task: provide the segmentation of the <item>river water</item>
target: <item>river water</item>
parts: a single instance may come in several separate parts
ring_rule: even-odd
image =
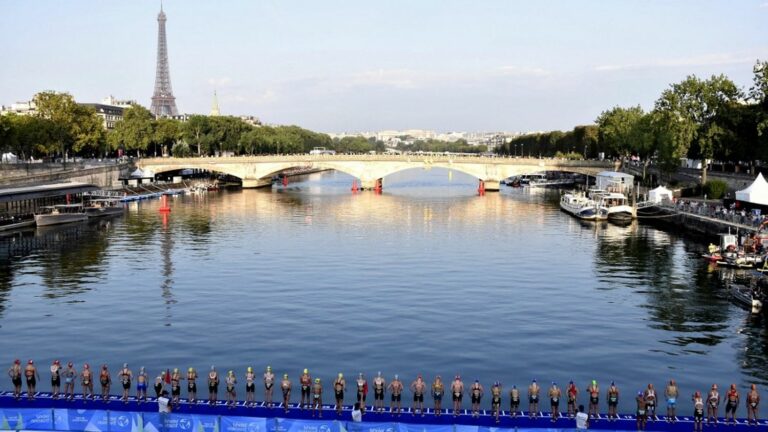
[[[487,388],[497,379],[508,389],[537,379],[545,388],[554,380],[562,387],[572,378],[583,391],[593,378],[605,389],[613,379],[622,391],[621,409],[633,411],[632,394],[651,382],[661,389],[670,377],[679,382],[685,407],[692,391],[736,382],[744,394],[749,383],[768,384],[768,337],[765,323],[726,299],[717,276],[700,257],[704,242],[637,222],[625,228],[607,224],[584,224],[558,210],[558,194],[508,189],[478,197],[476,179],[436,168],[430,171],[408,171],[385,178],[385,194],[350,193],[352,178],[336,171],[314,174],[269,190],[243,190],[173,198],[171,213],[164,222],[157,201],[130,204],[125,217],[0,237],[0,362],[33,358],[42,366],[54,360],[110,364],[115,372],[125,360],[134,370],[143,365],[154,375],[165,368],[234,369],[242,376],[247,365],[260,370],[271,364],[277,374],[289,373],[294,381],[303,368],[329,382],[340,371],[352,380],[361,371],[370,378],[379,370],[388,378],[397,373],[408,383],[420,372],[429,382],[435,374],[481,381]],[[4,376],[0,388],[9,389],[10,381]]]

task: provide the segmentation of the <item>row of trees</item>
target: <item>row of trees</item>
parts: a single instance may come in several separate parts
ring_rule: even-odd
[[[499,153],[512,155],[516,154],[552,156],[558,153],[583,152],[584,157],[594,158],[601,152],[610,157],[638,156],[643,162],[643,178],[649,164],[655,160],[662,171],[669,172],[677,168],[682,158],[720,161],[724,163],[752,163],[768,160],[768,62],[757,61],[753,69],[754,77],[752,86],[745,92],[724,75],[714,75],[705,80],[692,75],[664,90],[648,113],[639,106],[617,107],[602,112],[596,120],[596,126],[579,126],[568,132],[555,131],[518,137],[498,149]],[[707,163],[702,163],[701,184],[707,183]]]

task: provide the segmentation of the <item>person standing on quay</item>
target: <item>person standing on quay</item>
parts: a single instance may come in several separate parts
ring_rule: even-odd
[[[217,403],[217,396],[218,392],[219,380],[218,374],[214,366],[212,365],[208,375],[209,400],[209,404],[214,405]]]
[[[640,431],[645,430],[646,426],[647,416],[647,409],[645,397],[643,391],[638,391],[636,399],[637,409],[636,413],[637,423],[637,429]]]
[[[84,363],[83,370],[81,374],[81,379],[83,391],[83,396],[84,402],[87,397],[93,398],[93,377],[88,363]]]
[[[395,373],[394,379],[389,385],[389,389],[391,394],[391,398],[390,413],[394,415],[395,413],[399,418],[401,409],[401,400],[402,396],[403,386],[402,382],[399,380],[399,376]],[[396,411],[392,412],[396,405]]]
[[[656,396],[655,389],[652,383],[649,383],[644,393],[644,397],[645,397],[648,414],[651,421],[659,420],[656,416],[656,402],[657,398]]]
[[[703,428],[704,406],[704,402],[700,392],[696,391],[693,396],[694,412],[694,432],[701,432]]]
[[[253,406],[255,403],[255,374],[253,371],[253,367],[249,366],[246,373],[245,377],[246,383],[246,393],[245,406]]]
[[[710,425],[713,418],[716,425],[718,423],[718,419],[717,414],[719,406],[720,401],[720,397],[717,385],[713,384],[707,398],[707,424]]]
[[[740,401],[740,396],[737,389],[735,384],[731,384],[730,388],[726,395],[725,420],[726,423],[729,423],[729,413],[730,415],[730,422],[731,424],[735,423],[735,415],[738,405]]]
[[[492,399],[492,412],[496,423],[499,423],[501,399],[502,389],[500,382],[496,381],[491,389]]]
[[[271,366],[267,366],[266,370],[263,377],[264,378],[265,392],[265,405],[269,408],[273,408],[273,394],[275,379],[275,377],[272,371]]]
[[[432,394],[434,402],[434,408],[436,416],[440,417],[442,408],[441,405],[444,392],[444,385],[440,375],[437,375],[434,380],[432,384]]]
[[[513,385],[510,391],[510,412],[512,417],[517,417],[517,413],[519,412],[520,398],[520,394],[519,389],[517,389],[516,385]]]
[[[197,376],[196,372],[194,368],[190,367],[188,370],[186,378],[188,382],[188,397],[191,403],[196,403],[196,389],[197,391],[196,382]]]
[[[548,395],[550,399],[551,405],[551,421],[555,423],[559,414],[559,404],[561,396],[561,390],[557,386],[556,382],[552,382],[552,384],[548,392]]]
[[[154,385],[155,395],[156,393],[156,398],[160,398],[163,392],[163,378],[162,374],[156,377]]]
[[[470,392],[472,408],[472,413],[473,417],[479,417],[479,409],[482,397],[484,393],[484,390],[478,379],[471,385]]]
[[[589,409],[588,414],[590,419],[599,417],[598,411],[599,407],[599,388],[596,380],[592,380],[591,385],[587,388],[587,392],[589,396]]]
[[[758,392],[755,384],[752,384],[750,391],[747,395],[746,401],[747,407],[747,419],[749,424],[757,424],[758,414],[758,407],[760,400],[760,396]]]
[[[358,379],[356,380],[357,388],[357,401],[360,405],[361,411],[364,415],[366,407],[366,400],[368,389],[368,385],[362,373],[359,373]]]
[[[529,404],[529,417],[533,418],[537,417],[539,410],[539,398],[540,388],[535,379],[534,379],[528,388]]]
[[[20,398],[22,386],[21,371],[20,360],[16,359],[11,367],[9,368],[8,373],[14,387],[14,397],[17,401]]]
[[[122,385],[123,389],[123,394],[122,399],[126,404],[128,403],[129,391],[131,387],[132,373],[130,369],[128,369],[128,364],[124,362],[120,375]]]
[[[454,380],[451,386],[452,397],[453,403],[453,414],[455,418],[458,415],[461,409],[462,397],[463,397],[464,389],[463,383],[460,376],[456,375]]]
[[[281,383],[281,387],[283,395],[283,400],[284,410],[287,414],[289,410],[289,405],[291,389],[291,382],[288,377],[288,374],[284,374]]]
[[[139,403],[146,401],[147,395],[147,388],[148,376],[146,372],[144,367],[142,366],[137,376],[137,392],[136,396]]]
[[[51,376],[52,396],[53,399],[58,399],[60,386],[61,382],[60,377],[60,373],[61,369],[59,360],[55,360],[50,368],[51,372]]]
[[[667,416],[666,421],[674,423],[676,420],[676,401],[679,395],[679,391],[674,379],[671,379],[668,384],[665,391],[665,395],[667,400]]]
[[[424,416],[424,406],[423,408],[424,393],[426,385],[423,380],[421,375],[418,375],[416,380],[412,382],[410,388],[413,393],[413,415],[415,415],[418,407],[422,417]]]
[[[340,372],[337,377],[333,384],[335,400],[336,402],[336,409],[337,415],[341,415],[342,413],[344,395],[344,391],[346,387],[346,382],[343,376],[343,373]]]
[[[25,374],[28,391],[28,396],[27,394],[29,400],[34,400],[36,391],[36,383],[39,379],[39,375],[37,370],[34,364],[33,360],[30,359],[25,369]]]
[[[307,368],[305,368],[302,375],[300,377],[301,397],[300,407],[303,411],[305,403],[308,405],[310,404],[310,388],[312,384],[312,380]]]
[[[101,369],[99,377],[100,384],[101,386],[102,400],[107,401],[109,395],[111,383],[111,375],[106,364],[104,364]]]
[[[74,393],[75,381],[78,375],[77,371],[74,368],[72,362],[68,362],[67,367],[64,373],[65,381],[65,399],[74,400]]]
[[[584,412],[584,406],[579,404],[578,411],[575,415],[576,425],[577,430],[584,430],[588,429],[589,420],[589,416]]]
[[[321,382],[320,378],[315,378],[314,384],[312,388],[313,408],[312,416],[315,417],[316,413],[322,419],[322,391],[323,391]]]
[[[617,418],[617,408],[619,397],[619,391],[617,387],[613,381],[612,381],[608,391],[607,397],[608,401],[608,415],[609,421],[615,421]]]
[[[567,388],[567,396],[568,400],[567,405],[568,414],[569,418],[574,418],[576,414],[576,403],[578,394],[578,390],[576,386],[573,381],[570,381]]]
[[[171,388],[172,404],[177,407],[180,402],[180,391],[181,393],[180,381],[183,379],[178,368],[174,368],[174,370],[171,376]]]
[[[237,381],[233,371],[230,370],[225,378],[226,389],[227,397],[227,404],[229,409],[233,409],[237,402],[236,397],[236,387]]]
[[[374,387],[374,394],[375,402],[374,409],[379,412],[384,412],[384,400],[386,385],[385,379],[382,376],[380,371],[379,371],[373,381]]]

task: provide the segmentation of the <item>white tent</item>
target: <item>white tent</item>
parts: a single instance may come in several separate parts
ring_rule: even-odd
[[[143,171],[139,168],[138,168],[129,175],[133,178],[147,178],[154,177],[154,173],[150,171]]]
[[[8,152],[9,153],[3,153],[2,156],[2,160],[1,158],[2,163],[17,163],[18,161],[18,157],[12,153]]]
[[[736,192],[736,200],[763,205],[768,205],[768,183],[763,177],[761,173],[760,173],[751,185],[744,189]]]
[[[673,197],[672,191],[663,186],[658,186],[657,188],[653,189],[648,192],[648,200],[655,203],[659,203],[666,199],[670,201],[674,198]]]

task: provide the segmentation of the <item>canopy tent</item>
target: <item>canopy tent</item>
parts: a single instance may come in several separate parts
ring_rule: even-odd
[[[132,178],[154,178],[154,174],[150,171],[146,171],[148,172],[143,171],[139,168],[138,168],[130,174],[131,179]]]
[[[737,191],[735,195],[737,201],[742,201],[762,205],[768,205],[768,184],[760,172],[752,184],[743,190]]]
[[[17,156],[12,153],[8,152],[2,154],[2,160],[1,158],[2,163],[17,163],[19,160]]]
[[[658,186],[657,188],[653,189],[648,192],[648,200],[655,203],[659,203],[666,199],[670,201],[674,198],[673,197],[672,191],[663,186]]]

